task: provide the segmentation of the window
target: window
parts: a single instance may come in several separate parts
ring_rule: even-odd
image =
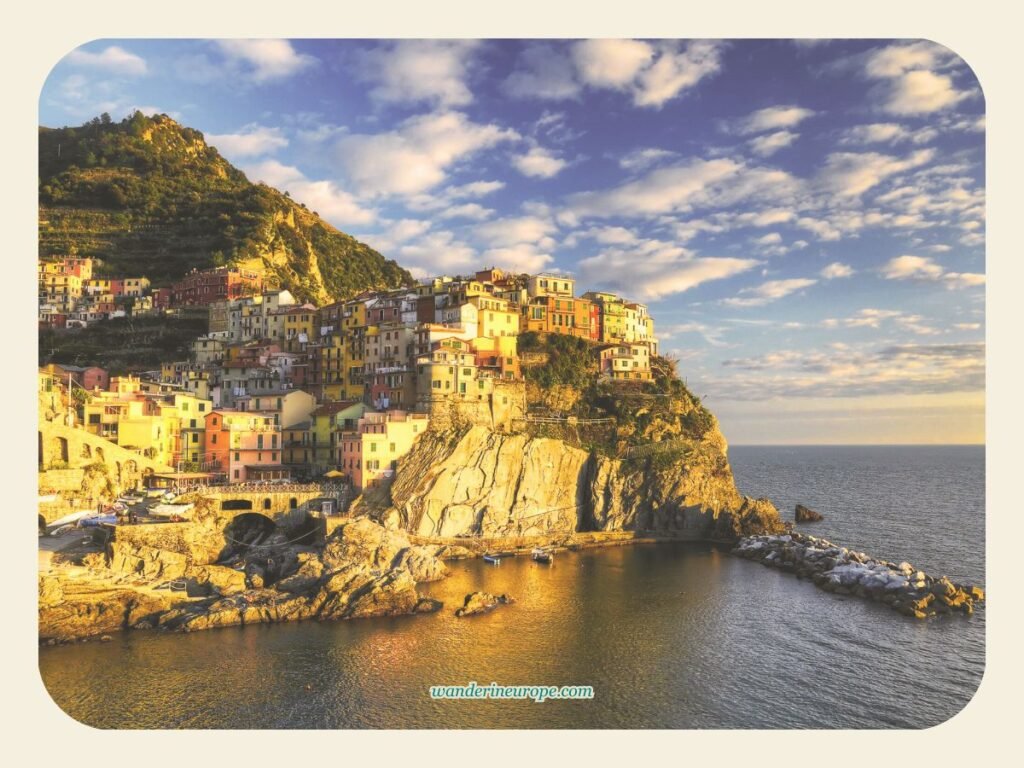
[[[240,459],[240,454],[239,452],[235,452],[234,460],[237,461],[241,460]]]
[[[198,433],[194,432],[191,435],[191,442],[196,443],[198,442]]]
[[[237,479],[239,478],[239,471],[240,470],[236,469],[234,471],[234,478]]]
[[[217,435],[218,434],[214,433],[211,438],[211,443],[216,445],[217,441]]]

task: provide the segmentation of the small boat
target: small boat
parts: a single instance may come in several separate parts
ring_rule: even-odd
[[[187,588],[187,583],[185,579],[177,579],[169,582],[169,587],[171,591],[185,591]]]
[[[483,560],[488,563],[495,564],[495,565],[500,564],[500,556],[493,554],[483,554]]]
[[[540,548],[536,548],[531,551],[531,556],[534,561],[542,563],[549,564],[553,562],[553,553],[547,550]]]

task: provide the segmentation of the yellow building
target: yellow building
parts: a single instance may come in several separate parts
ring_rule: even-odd
[[[417,391],[417,408],[424,411],[429,410],[431,402],[444,399],[454,395],[466,395],[471,393],[477,373],[476,359],[469,341],[452,337],[434,343],[430,352],[416,357],[417,375],[416,381]]]
[[[650,349],[647,344],[641,343],[623,344],[606,345],[598,350],[599,365],[601,374],[613,380],[622,380],[645,381],[653,379],[650,364]]]
[[[512,307],[508,300],[489,295],[472,297],[466,300],[477,308],[477,336],[494,338],[519,335],[521,315],[518,310]]]
[[[394,410],[385,412],[369,412],[359,419],[355,430],[342,435],[340,443],[340,469],[351,478],[353,487],[357,492],[375,486],[393,477],[397,467],[398,459],[410,451],[416,439],[426,430],[429,420],[426,414]]]
[[[359,420],[367,410],[365,403],[350,401],[337,401],[323,404],[313,411],[310,422],[310,445],[312,470],[316,473],[320,474],[333,469],[338,469],[339,455],[339,442],[341,433],[354,430]]]

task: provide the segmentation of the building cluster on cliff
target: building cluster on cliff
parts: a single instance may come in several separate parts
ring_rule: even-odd
[[[430,278],[413,287],[371,292],[321,307],[298,303],[287,290],[267,290],[258,275],[227,267],[192,272],[169,289],[150,290],[146,279],[94,279],[92,259],[68,259],[40,264],[40,324],[51,324],[63,312],[67,327],[93,322],[103,309],[110,318],[132,301],[131,312],[207,311],[210,330],[193,342],[189,359],[165,362],[159,370],[136,376],[109,376],[102,369],[50,364],[41,374],[41,383],[80,391],[71,418],[81,428],[157,460],[176,472],[234,483],[304,476],[345,475],[359,491],[391,477],[399,460],[431,421],[439,423],[457,413],[475,422],[504,427],[525,416],[525,389],[517,340],[525,332],[567,335],[591,341],[597,375],[612,381],[650,381],[652,356],[659,354],[653,319],[645,306],[607,292],[589,292],[577,297],[573,277],[563,274],[513,274],[492,268],[467,276]]]

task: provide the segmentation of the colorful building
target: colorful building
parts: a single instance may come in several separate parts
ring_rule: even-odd
[[[351,480],[354,490],[359,491],[377,486],[394,476],[398,460],[410,451],[416,439],[426,430],[429,420],[427,414],[395,410],[383,412],[368,412],[359,419],[354,431],[342,433],[340,444],[340,468]]]
[[[206,416],[206,453],[214,466],[225,473],[229,483],[290,478],[290,470],[283,466],[282,457],[283,448],[281,427],[275,423],[272,417],[257,413],[228,410],[215,410]]]

